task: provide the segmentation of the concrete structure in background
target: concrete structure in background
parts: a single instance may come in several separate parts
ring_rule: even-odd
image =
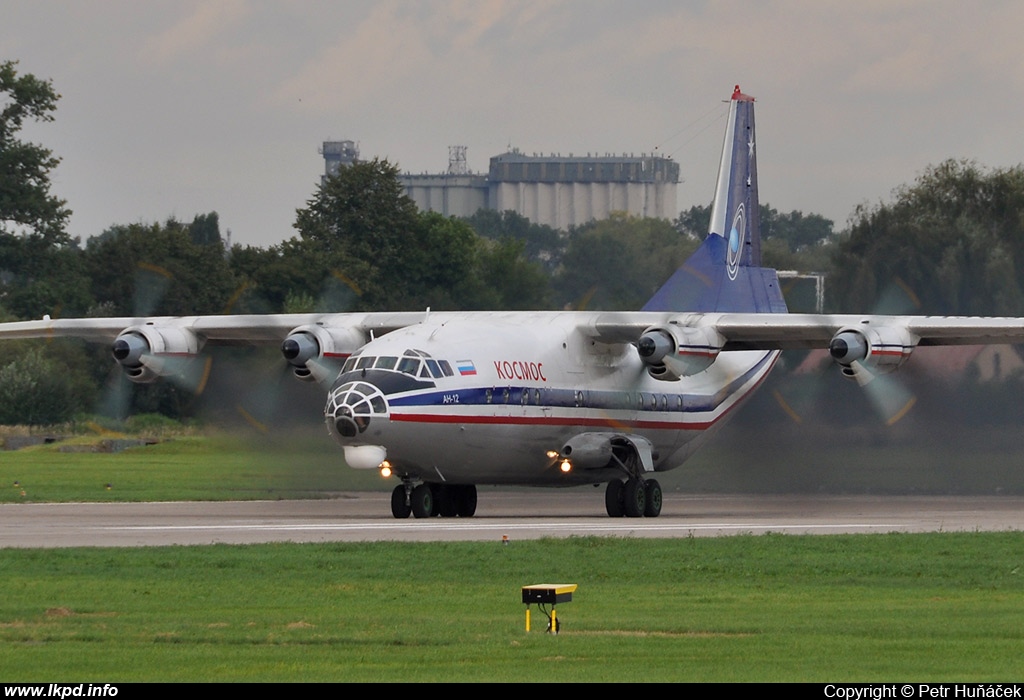
[[[513,210],[534,222],[560,229],[608,218],[612,211],[622,211],[641,217],[673,219],[677,216],[676,191],[679,180],[679,165],[670,159],[649,155],[559,156],[528,156],[515,150],[491,158],[488,176],[488,207],[500,211]]]
[[[449,165],[446,173],[413,175],[408,173],[401,175],[399,179],[405,187],[406,193],[417,205],[421,211],[435,211],[447,216],[468,217],[482,208],[488,208],[488,181],[486,176],[470,173],[467,166],[465,146],[449,146]]]
[[[515,149],[491,158],[487,175],[469,173],[466,163],[466,146],[451,146],[447,172],[434,174],[402,174],[400,179],[408,195],[422,211],[435,211],[447,216],[467,217],[482,208],[500,211],[512,210],[536,223],[561,229],[607,218],[613,211],[623,211],[636,216],[674,220],[678,215],[676,195],[680,166],[670,158],[648,155],[526,155]],[[325,160],[325,176],[336,173],[338,168],[359,158],[353,141],[324,142],[321,152]]]
[[[358,147],[354,141],[346,140],[344,141],[324,141],[319,152],[325,160],[325,169],[324,174],[321,178],[322,182],[331,176],[336,175],[341,167],[350,165],[359,159]]]

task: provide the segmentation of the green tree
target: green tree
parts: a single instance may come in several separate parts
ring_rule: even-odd
[[[762,239],[763,248],[770,247],[776,254],[787,253],[802,253],[828,244],[834,237],[834,222],[820,215],[812,213],[806,215],[802,212],[795,210],[785,214],[766,204],[761,204],[759,209],[760,215],[760,227]],[[712,207],[696,205],[680,213],[679,217],[673,222],[673,226],[682,234],[702,241],[709,231]]]
[[[195,216],[192,223],[188,227],[189,234],[193,243],[200,245],[213,245],[222,246],[223,244],[219,228],[219,217],[216,211],[209,213]]]
[[[473,310],[536,310],[550,308],[552,291],[550,277],[542,265],[528,259],[525,253],[526,241],[507,237],[499,240],[482,240],[477,248],[476,273],[478,279],[477,290],[464,301],[462,308]]]
[[[555,271],[560,263],[565,244],[564,236],[557,230],[549,226],[533,223],[528,218],[510,210],[501,212],[491,209],[480,208],[474,215],[464,219],[479,236],[492,240],[499,241],[506,238],[522,242],[522,252],[526,259],[540,264],[550,272]]]
[[[81,315],[93,304],[89,281],[80,250],[75,245],[52,246],[43,237],[34,235],[18,235],[0,232],[0,303],[20,319],[41,318],[45,313],[54,317]]]
[[[479,238],[467,224],[454,218],[447,218],[435,212],[428,212],[418,216],[419,221],[407,234],[403,247],[405,252],[401,259],[395,262],[396,281],[390,288],[389,300],[381,300],[390,308],[424,308],[428,306],[438,310],[455,310],[472,305],[472,292],[476,276],[475,264]]]
[[[410,236],[415,233],[421,222],[415,203],[406,196],[398,177],[398,168],[385,160],[376,159],[356,163],[340,169],[338,174],[325,180],[304,208],[297,211],[295,226],[306,248],[316,250],[326,263],[328,269],[337,271],[351,282],[352,286],[360,291],[359,304],[361,308],[376,308],[393,304],[401,295],[395,288],[404,284],[401,276],[406,260],[415,250],[410,248]]]
[[[84,253],[95,300],[112,314],[119,315],[184,315],[222,313],[226,310],[238,286],[220,247],[194,243],[187,226],[171,219],[164,224],[136,224],[112,226],[99,236],[89,240]]]
[[[229,262],[242,292],[231,306],[233,312],[255,313],[308,312],[339,312],[353,309],[360,292],[344,282],[347,278],[342,271],[332,272],[328,254],[315,242],[293,238],[267,248],[235,245],[231,250]]]
[[[17,425],[45,425],[65,422],[71,419],[76,407],[73,402],[71,388],[60,365],[45,358],[38,348],[33,348],[0,367],[0,424]]]
[[[275,304],[296,303],[320,289],[333,288],[347,294],[348,308],[335,310],[414,310],[428,307],[439,310],[521,307],[522,302],[548,298],[539,265],[524,259],[524,246],[487,241],[478,236],[466,221],[445,217],[433,212],[420,213],[398,180],[398,169],[385,161],[376,160],[349,165],[319,186],[313,198],[297,214],[296,225],[301,238],[284,243],[273,254],[274,273],[257,270],[254,261],[265,256],[252,251],[242,254],[249,258],[235,263],[259,288],[271,293]],[[499,260],[508,266],[500,271],[495,268]],[[531,294],[521,294],[528,287]]]
[[[788,213],[781,213],[767,205],[760,205],[760,222],[763,241],[782,241],[791,253],[826,244],[833,236],[833,221],[817,214],[804,215],[803,212],[794,210]]]
[[[0,361],[0,424],[19,425],[45,425],[65,422],[73,419],[76,414],[93,409],[96,405],[98,380],[110,367],[109,348],[98,354],[94,348],[77,339],[52,338],[45,340],[10,341],[4,345],[4,359]],[[7,320],[0,312],[0,319]]]
[[[266,249],[234,246],[231,252],[230,263],[244,293],[232,305],[232,310],[238,312],[343,312],[362,308],[360,300],[362,291],[349,275],[357,264],[341,255],[329,251],[319,242],[293,238]]]
[[[59,98],[50,81],[41,80],[30,74],[18,75],[16,61],[0,62],[0,300],[9,311],[22,318],[83,312],[90,302],[76,244],[65,231],[70,212],[65,202],[50,193],[50,174],[60,161],[50,150],[40,145],[21,140],[20,133],[26,121],[51,122]]]
[[[54,246],[71,243],[64,229],[70,214],[66,202],[50,194],[50,174],[60,161],[50,150],[40,145],[19,140],[19,134],[27,118],[41,123],[53,121],[53,113],[59,98],[50,81],[41,80],[30,74],[19,75],[16,69],[17,61],[0,62],[0,187],[0,232],[13,233],[25,232],[41,237]]]
[[[699,241],[679,233],[670,222],[659,219],[633,217],[623,213],[616,213],[607,219],[571,229],[562,267],[554,283],[557,303],[568,307],[615,310],[639,309],[699,245]]]
[[[694,205],[689,209],[682,212],[673,223],[673,227],[682,235],[701,242],[707,235],[710,227],[711,205],[704,206]]]
[[[841,237],[834,258],[835,272],[828,287],[837,308],[854,311],[873,310],[896,284],[915,296],[915,307],[921,314],[1018,315],[1024,312],[1024,180],[1024,167],[988,170],[972,162],[950,160],[928,169],[912,184],[894,191],[894,201],[871,208],[860,207],[852,217],[850,230]]]

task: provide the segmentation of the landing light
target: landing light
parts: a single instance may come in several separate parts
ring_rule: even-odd
[[[558,457],[560,453],[556,451],[550,450],[546,452],[546,456],[551,459]]]
[[[572,466],[571,462],[567,459],[563,459],[559,466],[560,470],[564,473],[568,473],[572,470]]]
[[[390,463],[385,459],[379,466],[380,473],[383,478],[389,478],[392,474],[392,469]]]

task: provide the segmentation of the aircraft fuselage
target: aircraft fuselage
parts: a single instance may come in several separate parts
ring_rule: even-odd
[[[761,351],[724,353],[708,370],[671,382],[650,377],[633,344],[596,342],[578,329],[578,320],[565,313],[456,315],[403,328],[373,340],[351,356],[332,387],[325,412],[329,432],[345,449],[351,467],[376,468],[385,458],[397,474],[426,481],[462,484],[503,484],[566,485],[597,483],[624,476],[615,466],[585,465],[563,472],[558,454],[565,442],[582,433],[618,433],[641,436],[651,442],[653,471],[664,471],[680,465],[767,375],[778,353]]]

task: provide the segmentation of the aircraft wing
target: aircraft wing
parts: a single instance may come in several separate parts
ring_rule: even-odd
[[[123,317],[84,319],[48,319],[0,324],[0,340],[7,339],[64,337],[80,338],[92,342],[111,342],[127,329],[138,328],[178,329],[192,333],[204,344],[222,345],[233,344],[279,344],[294,328],[306,326],[353,330],[363,334],[381,334],[425,320],[425,312],[403,312],[397,313],[229,315],[178,317]]]
[[[655,327],[700,328],[712,329],[722,337],[722,350],[771,350],[828,348],[832,339],[839,333],[846,330],[866,333],[896,331],[907,336],[910,345],[1024,344],[1024,318],[913,316],[834,314],[721,313],[683,314],[608,312],[596,316],[588,329],[595,338],[603,342],[635,342],[645,331]]]
[[[946,317],[918,316],[784,314],[772,313],[693,313],[687,314],[609,313],[596,316],[587,328],[596,341],[610,343],[634,342],[639,354],[655,376],[678,377],[699,372],[711,365],[720,352],[748,350],[761,351],[827,348],[833,360],[843,368],[844,373],[855,376],[864,368],[879,373],[891,372],[904,363],[916,347],[927,345],[1005,344],[1024,343],[1024,318]]]
[[[860,315],[847,314],[603,312],[578,312],[578,326],[587,334],[602,342],[634,343],[649,327],[662,325],[698,328],[713,328],[725,339],[724,350],[756,350],[826,348],[834,335],[844,329],[900,329],[912,335],[920,345],[1024,343],[1024,318]],[[170,327],[189,330],[212,344],[250,343],[255,344],[279,342],[297,327],[306,326],[353,330],[367,334],[381,334],[427,320],[430,311],[382,313],[230,315],[137,318],[127,317],[84,319],[48,319],[0,324],[0,339],[76,337],[95,342],[107,342],[131,327]],[[541,317],[553,312],[499,312],[493,316],[523,315]],[[434,317],[490,315],[486,312],[449,313],[437,312]]]
[[[429,312],[391,313],[238,315],[175,317],[72,319],[48,319],[0,324],[0,339],[72,337],[100,343],[109,343],[115,360],[133,382],[145,383],[175,374],[183,361],[196,356],[207,345],[277,345],[300,379],[325,379],[338,370],[336,366],[322,365],[322,361],[342,362],[375,336],[425,320]]]
[[[457,318],[467,323],[486,318],[489,323],[524,323],[559,318],[562,328],[573,328],[600,343],[635,344],[641,359],[657,373],[667,370],[669,378],[693,374],[709,367],[722,351],[827,348],[835,361],[845,369],[866,367],[887,373],[901,365],[918,345],[1024,343],[1024,318],[1006,318],[760,313],[586,312],[483,312],[431,314],[429,310],[416,312],[329,314],[300,314],[83,319],[56,319],[0,324],[0,339],[76,337],[89,341],[111,343],[114,357],[134,381],[149,381],[165,373],[160,358],[194,356],[208,345],[278,345],[300,379],[317,373],[319,360],[343,360],[376,336],[431,319],[446,322]]]
[[[845,331],[869,335],[903,335],[905,345],[962,345],[1024,342],[1024,318],[943,317],[931,316],[919,316],[780,314],[725,314],[718,316],[712,314],[704,317],[701,322],[712,325],[726,340],[723,350],[826,348],[837,335]]]
[[[586,334],[606,343],[634,343],[651,327],[668,327],[713,329],[723,340],[722,350],[765,350],[827,348],[835,335],[845,329],[866,332],[896,330],[908,335],[912,345],[936,345],[1024,343],[1024,318],[857,315],[849,314],[699,313],[625,312],[579,312],[577,326]],[[176,328],[194,333],[206,344],[278,344],[294,329],[304,326],[379,335],[426,320],[430,311],[386,313],[227,315],[172,317],[69,319],[48,319],[0,324],[0,339],[75,337],[94,342],[110,342],[128,328]],[[503,312],[494,316],[527,315],[541,317],[553,312]],[[457,314],[438,312],[435,317],[461,316],[467,319],[484,312]]]

